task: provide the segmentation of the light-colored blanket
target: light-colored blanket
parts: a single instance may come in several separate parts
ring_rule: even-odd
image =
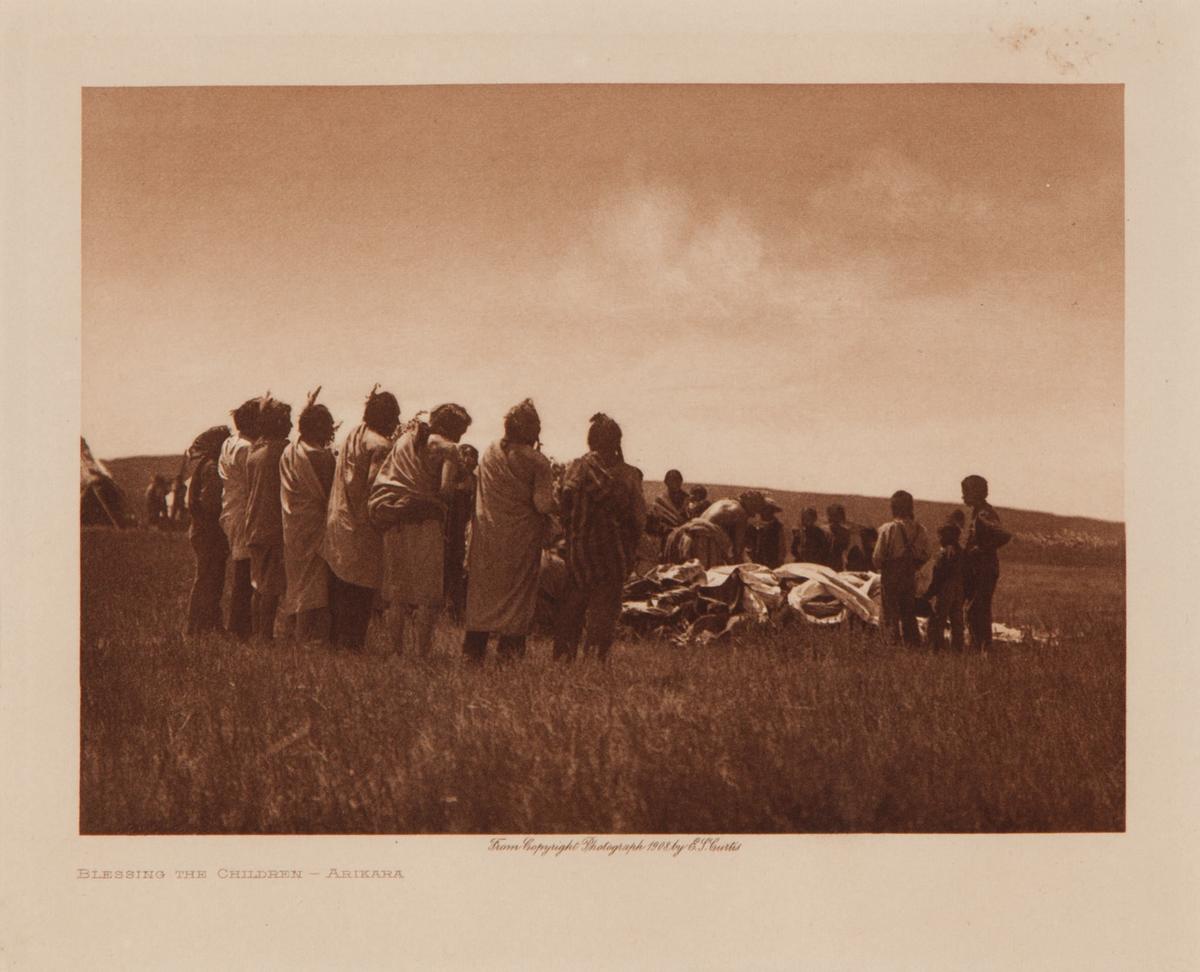
[[[362,587],[378,589],[381,584],[383,556],[382,534],[369,523],[368,497],[374,478],[392,446],[386,438],[361,423],[349,432],[337,456],[333,485],[329,502],[323,548],[323,554],[332,571],[344,582]]]
[[[280,459],[281,500],[283,517],[284,562],[287,579],[285,614],[325,607],[328,602],[328,569],[321,553],[325,532],[327,509],[327,496],[313,466],[313,454],[321,450],[301,442],[288,445]]]

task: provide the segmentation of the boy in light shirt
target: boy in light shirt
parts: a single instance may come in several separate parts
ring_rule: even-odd
[[[916,574],[930,557],[930,543],[924,528],[915,521],[912,495],[902,489],[891,496],[892,520],[881,527],[873,554],[873,564],[881,574],[883,630],[892,641],[915,646],[921,642],[916,617]]]

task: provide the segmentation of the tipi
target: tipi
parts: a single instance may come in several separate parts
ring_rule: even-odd
[[[123,494],[102,462],[94,458],[85,440],[81,436],[81,461],[80,518],[81,525],[109,525],[123,528],[128,522]]]

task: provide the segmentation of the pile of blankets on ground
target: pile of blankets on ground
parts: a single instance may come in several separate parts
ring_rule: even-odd
[[[819,627],[847,624],[880,625],[881,595],[879,574],[871,572],[839,572],[820,564],[789,563],[773,569],[753,564],[720,565],[707,570],[694,559],[678,565],[660,565],[624,585],[621,623],[638,634],[667,633],[676,644],[701,644],[725,638],[747,626],[797,621]],[[1022,631],[997,623],[993,630],[996,640],[1014,642],[1026,640]]]

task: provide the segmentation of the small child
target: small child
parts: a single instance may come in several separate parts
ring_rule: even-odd
[[[872,527],[862,527],[859,532],[859,544],[851,547],[847,554],[846,570],[854,572],[868,572],[873,569],[872,560],[872,555],[878,536],[877,530]]]
[[[952,523],[959,528],[961,537],[961,531],[966,527],[966,517],[964,512],[960,507],[951,512],[948,522]]]
[[[918,646],[920,641],[916,615],[916,573],[928,559],[930,554],[928,538],[923,527],[915,521],[913,497],[907,491],[899,490],[891,498],[891,508],[893,519],[881,527],[873,554],[873,564],[881,573],[883,630],[891,640],[897,640],[897,636],[910,646]]]
[[[794,559],[800,563],[826,564],[829,558],[829,538],[817,524],[818,514],[814,507],[809,507],[802,510],[800,527],[793,531],[793,539],[791,550]]]
[[[924,598],[934,600],[927,635],[928,644],[934,650],[945,648],[945,628],[948,620],[951,632],[951,648],[957,651],[964,650],[964,555],[959,544],[960,528],[952,519],[938,530],[938,537],[941,548],[934,565],[932,577]]]
[[[705,486],[695,485],[689,490],[686,511],[688,518],[693,519],[702,515],[711,504],[708,499],[708,492]]]
[[[828,506],[826,512],[828,524],[829,546],[827,563],[830,568],[836,571],[842,571],[847,569],[847,559],[851,544],[851,533],[846,524],[846,514],[844,506],[838,502]]]

